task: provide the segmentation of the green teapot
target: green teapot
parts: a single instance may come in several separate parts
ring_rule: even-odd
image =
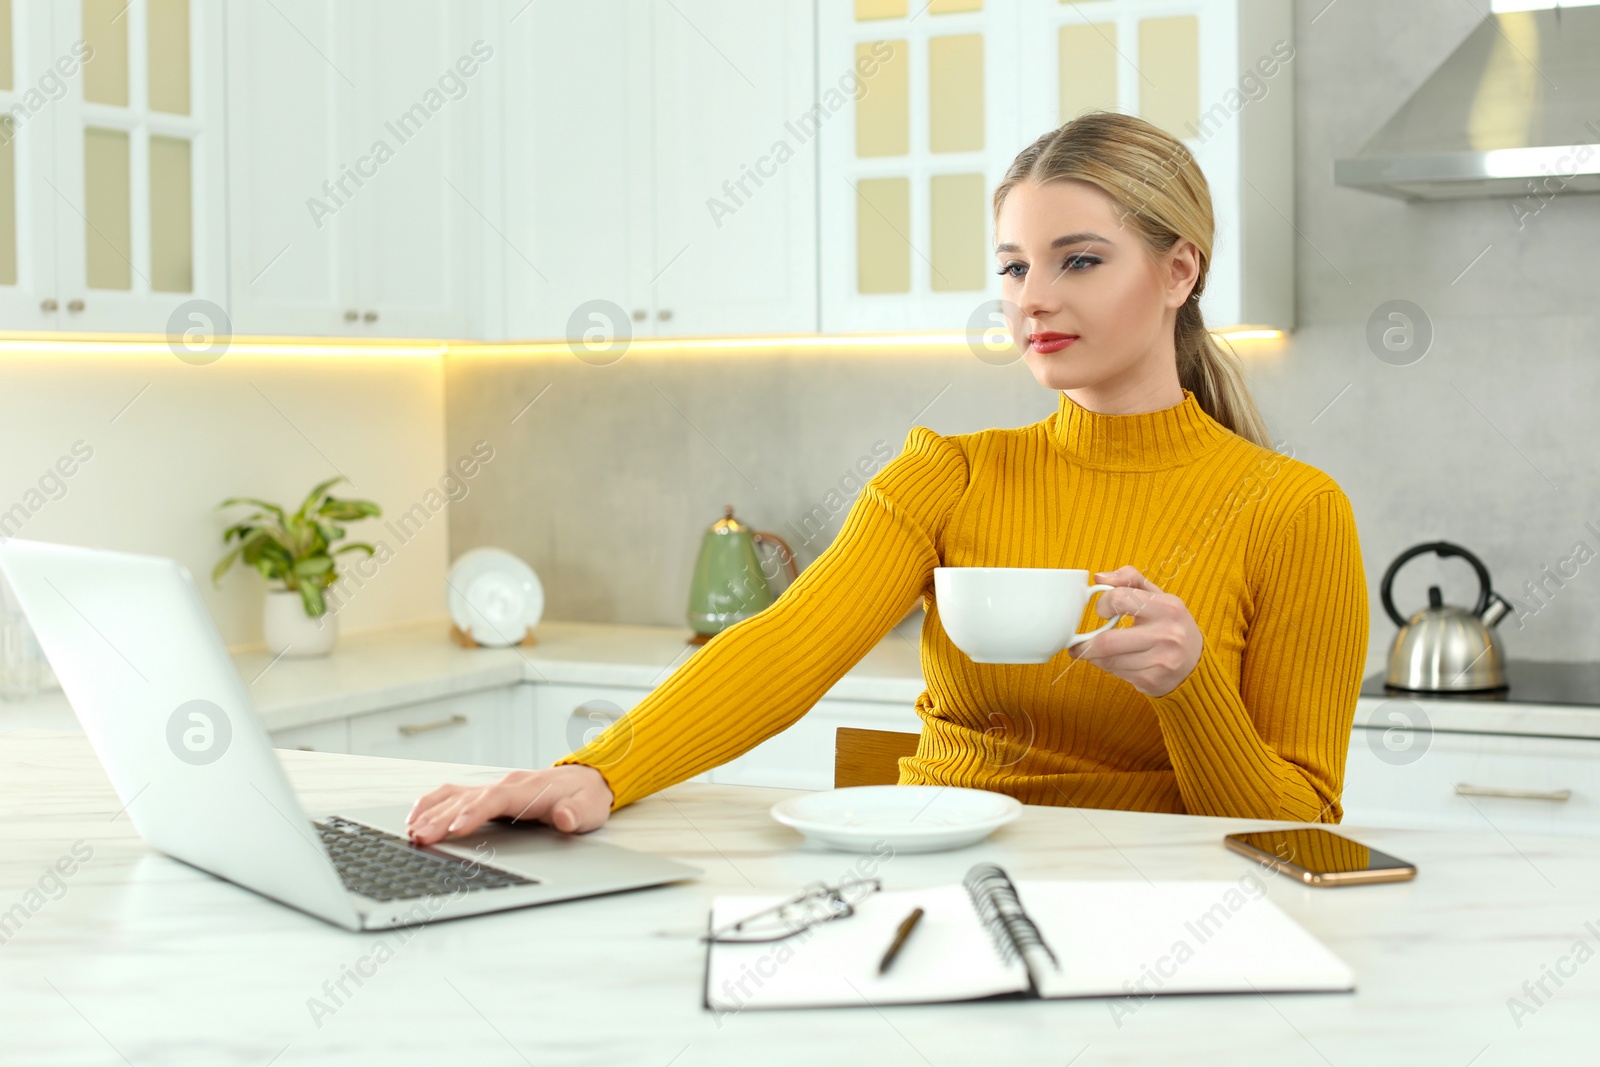
[[[728,627],[760,612],[777,599],[770,581],[780,567],[788,572],[790,583],[799,576],[792,548],[777,534],[755,530],[734,517],[733,505],[727,505],[723,517],[711,525],[704,534],[691,585],[688,618],[694,634],[689,643],[701,644]],[[758,548],[768,548],[780,565],[764,564]]]

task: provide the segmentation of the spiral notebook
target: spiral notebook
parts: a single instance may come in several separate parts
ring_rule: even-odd
[[[854,915],[819,924],[777,944],[707,944],[705,1008],[721,1012],[755,1009],[937,1003],[1001,996],[1056,998],[1115,996],[1143,999],[1162,993],[1348,992],[1356,988],[1352,970],[1266,897],[1263,883],[1253,875],[1236,881],[1016,881],[994,864],[978,864],[960,885],[873,893],[856,904]],[[713,929],[777,902],[777,897],[716,897],[710,918]],[[901,921],[917,906],[925,910],[922,919],[885,976],[877,968]]]

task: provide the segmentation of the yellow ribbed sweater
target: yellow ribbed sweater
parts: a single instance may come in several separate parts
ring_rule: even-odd
[[[1181,404],[1133,416],[1095,414],[1062,393],[1057,413],[1028,427],[944,436],[916,426],[901,452],[864,487],[834,541],[768,609],[716,635],[621,720],[559,763],[587,763],[606,776],[617,808],[732,759],[796,722],[922,598],[926,609],[920,643],[926,689],[915,704],[924,725],[916,755],[900,760],[901,784],[944,784],[995,790],[1030,803],[1338,823],[1345,761],[1368,640],[1367,590],[1351,505],[1336,483],[1318,469],[1247,441],[1210,418],[1186,389]],[[1197,666],[1174,690],[1157,698],[1065,651],[1043,665],[975,665],[950,642],[941,625],[932,581],[935,566],[1071,567],[1107,572],[1129,564],[1186,604],[1205,640]],[[1103,622],[1089,606],[1080,629]]]

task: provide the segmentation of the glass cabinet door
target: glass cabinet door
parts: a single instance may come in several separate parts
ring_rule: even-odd
[[[823,83],[832,71],[857,71],[861,86],[825,131],[821,183],[823,262],[834,267],[824,275],[823,329],[969,330],[997,325],[999,286],[992,256],[992,192],[1016,153],[1041,134],[1090,107],[1124,108],[1182,135],[1197,119],[1199,23],[1192,0],[833,0],[819,6]]]
[[[823,124],[820,187],[824,330],[960,330],[999,295],[998,279],[990,265],[992,192],[1018,144],[1015,50],[1019,19],[1018,0],[838,0],[819,5],[820,85],[856,87],[842,96]]]
[[[1293,74],[1284,64],[1292,55],[1293,5],[1239,0],[1023,0],[1019,61],[1022,93],[1020,113],[1027,129],[1042,132],[1097,107],[1140,116],[1180,140],[1194,156],[1210,187],[1216,227],[1212,265],[1200,305],[1209,328],[1221,331],[1243,326],[1285,329],[1293,324],[1293,137]]]
[[[57,291],[53,220],[56,206],[49,186],[55,175],[54,113],[72,78],[81,70],[81,61],[71,56],[63,57],[59,68],[50,52],[53,37],[52,8],[41,0],[0,0],[0,329],[11,331],[47,330],[57,327],[61,302]]]
[[[196,0],[54,0],[55,51],[83,57],[75,91],[64,95],[56,128],[55,233],[63,330],[163,332],[175,314],[191,326],[185,305],[200,299],[223,305],[223,267],[221,134],[220,5]]]

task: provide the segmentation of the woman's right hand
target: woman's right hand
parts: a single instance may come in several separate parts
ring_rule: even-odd
[[[499,817],[541,822],[567,833],[592,831],[604,824],[609,816],[614,797],[601,772],[583,764],[568,764],[545,769],[513,771],[488,786],[444,785],[418,799],[406,820],[411,837],[419,844],[432,844],[444,839],[472,833],[489,820]]]

